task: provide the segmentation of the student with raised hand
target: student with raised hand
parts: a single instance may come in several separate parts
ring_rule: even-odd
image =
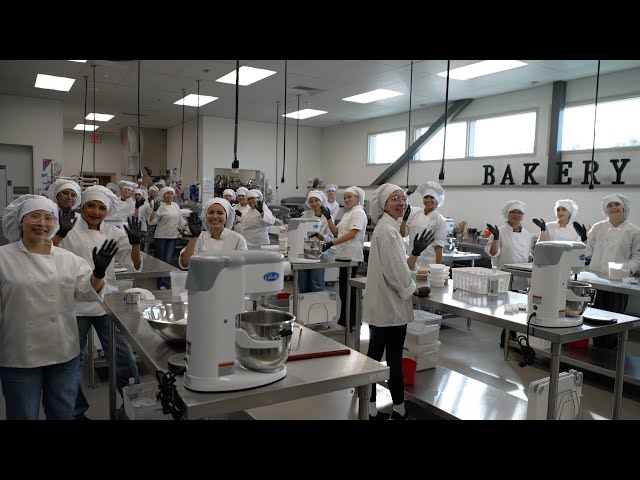
[[[0,378],[8,420],[38,420],[41,401],[47,420],[71,420],[73,415],[79,381],[78,356],[80,352],[76,310],[80,302],[93,302],[102,300],[104,293],[104,274],[117,250],[115,243],[107,241],[89,251],[94,264],[93,269],[85,259],[52,244],[51,239],[58,229],[58,206],[46,197],[34,195],[22,195],[10,203],[3,212],[2,225],[4,235],[11,243],[0,247]]]
[[[390,417],[394,420],[406,420],[409,414],[404,404],[404,382],[402,368],[403,349],[408,321],[413,321],[413,305],[412,296],[427,297],[430,292],[429,287],[417,287],[411,276],[411,272],[419,256],[433,242],[434,234],[424,229],[414,240],[411,255],[407,258],[403,239],[397,227],[397,220],[403,216],[408,204],[408,200],[404,191],[399,186],[391,184],[383,184],[375,191],[372,197],[370,211],[372,220],[376,225],[373,232],[367,270],[367,283],[364,291],[363,308],[363,318],[368,319],[370,338],[367,356],[379,362],[386,351],[386,360],[390,370],[389,387],[393,403],[393,411],[391,415],[378,411],[376,403],[376,384],[372,385],[369,407],[369,420],[384,420]]]
[[[130,270],[142,271],[142,260],[140,251],[141,225],[137,216],[126,219],[128,224],[123,230],[103,221],[106,217],[114,212],[118,206],[118,199],[110,190],[98,185],[87,187],[82,196],[82,204],[81,217],[73,228],[60,243],[59,246],[83,258],[92,266],[91,249],[108,240],[114,242],[117,248],[115,259]],[[85,420],[89,404],[82,389],[81,382],[84,359],[84,352],[91,327],[95,329],[108,362],[110,349],[109,328],[109,316],[98,302],[79,304],[76,309],[80,346],[78,389],[74,415],[77,420]],[[131,346],[120,330],[116,329],[116,385],[120,394],[131,378],[139,383],[139,373]],[[104,279],[106,283],[105,293],[118,292],[114,267],[111,263],[106,270]]]
[[[581,235],[579,234],[574,225],[578,223],[576,220],[578,212],[578,206],[572,199],[561,199],[555,202],[554,210],[557,220],[546,224],[543,218],[539,219],[535,218],[532,220],[535,225],[539,227],[541,231],[539,237],[539,241],[582,241]]]
[[[79,185],[74,181],[63,179],[58,179],[49,186],[48,192],[51,198],[57,205],[59,209],[58,216],[59,228],[52,240],[54,245],[58,245],[67,232],[71,230],[75,221],[80,217],[74,210],[80,205],[81,197],[81,190]]]
[[[269,208],[262,200],[262,193],[256,189],[252,189],[247,193],[247,197],[250,211],[242,215],[241,219],[242,225],[242,233],[246,240],[248,245],[269,245],[270,243],[268,231],[270,226],[275,224],[275,218]]]
[[[243,232],[242,227],[241,217],[245,214],[251,211],[251,207],[249,206],[247,196],[249,192],[248,188],[243,187],[239,187],[236,191],[237,204],[234,205],[235,215],[233,230],[240,234],[244,233]]]
[[[327,205],[334,220],[336,220],[339,212],[340,206],[336,199],[336,194],[339,187],[335,184],[326,184],[325,191],[327,199]]]

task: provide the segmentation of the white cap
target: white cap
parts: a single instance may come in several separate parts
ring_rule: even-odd
[[[327,184],[325,187],[325,191],[329,191],[331,190],[336,191],[338,190],[338,186],[335,184]]]
[[[236,195],[240,195],[247,196],[247,195],[249,191],[247,188],[243,187],[239,187],[236,191]]]
[[[153,185],[148,188],[148,191],[152,191],[159,192],[158,186],[157,188],[155,185]]]
[[[175,190],[174,188],[169,186],[164,186],[159,192],[158,196],[159,196],[161,200],[164,200],[164,195],[169,192],[171,192],[174,196],[175,194]]]
[[[58,207],[56,203],[44,196],[39,195],[25,194],[12,201],[5,209],[3,213],[2,224],[3,233],[6,239],[10,242],[14,242],[20,240],[22,231],[20,225],[21,220],[26,214],[36,210],[45,210],[52,213],[55,219],[55,224],[53,229],[48,233],[48,238],[51,239],[59,229],[58,214]]]
[[[573,200],[569,199],[561,199],[555,202],[554,213],[555,214],[558,207],[563,207],[568,210],[570,214],[569,221],[575,221],[577,217],[578,211],[578,206]]]
[[[346,189],[344,193],[348,192],[353,194],[354,195],[358,196],[360,205],[362,207],[364,206],[365,194],[364,190],[359,187],[355,186],[351,186]]]
[[[216,197],[208,200],[204,204],[201,211],[201,218],[204,223],[208,225],[207,218],[207,211],[209,207],[213,204],[220,204],[225,208],[226,214],[225,228],[232,229],[235,218],[235,211],[232,207],[230,203],[225,199]]]
[[[259,201],[261,197],[261,193],[257,190],[253,189],[251,191],[250,189],[246,195],[247,199],[252,198],[257,198]]]
[[[421,199],[428,195],[433,196],[436,200],[438,208],[442,206],[444,202],[445,198],[445,192],[441,185],[437,182],[433,181],[428,181],[422,184],[416,190]]]
[[[630,213],[630,202],[628,198],[622,195],[616,194],[615,194],[604,197],[602,200],[602,210],[605,216],[608,216],[606,212],[606,207],[609,203],[614,202],[622,203],[624,212],[623,213],[623,219],[627,220]]]
[[[62,190],[69,189],[76,191],[77,196],[76,200],[72,208],[78,207],[80,203],[81,190],[79,185],[77,182],[64,179],[58,179],[49,186],[48,191],[52,193],[48,197],[57,204],[57,196]]]
[[[117,196],[108,188],[98,185],[93,185],[86,189],[82,196],[82,205],[91,200],[96,200],[102,202],[107,208],[107,216],[111,216],[118,210],[119,200]]]
[[[127,181],[124,180],[119,182],[119,186],[121,190],[124,189],[128,189],[132,191],[136,189],[138,187],[137,183],[135,183],[128,181]]]
[[[305,202],[305,205],[310,208],[311,208],[310,204],[309,203],[310,198],[318,198],[321,202],[322,206],[328,207],[327,206],[327,200],[326,196],[323,191],[317,190],[312,190],[308,192]]]
[[[370,207],[370,215],[373,222],[377,223],[384,213],[385,204],[392,193],[397,190],[402,190],[402,188],[394,184],[386,183],[377,188],[373,194]]]
[[[523,218],[526,213],[526,208],[524,203],[518,200],[508,200],[504,205],[502,209],[502,213],[504,220],[508,219],[508,213],[513,210],[519,210],[523,212]]]
[[[236,192],[232,189],[225,189],[223,192],[223,196],[226,195],[231,195],[233,200],[235,200],[236,196]]]

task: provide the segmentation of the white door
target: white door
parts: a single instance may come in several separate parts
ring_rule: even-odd
[[[0,166],[5,167],[0,169],[0,215],[8,203],[23,194],[34,193],[33,184],[33,149],[31,146],[0,144]]]

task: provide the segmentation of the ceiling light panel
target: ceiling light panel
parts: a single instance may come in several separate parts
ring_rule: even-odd
[[[285,117],[303,120],[309,118],[329,113],[326,111],[311,109],[304,109],[299,111],[293,112],[281,116],[287,116]]]
[[[173,103],[177,105],[182,105],[194,107],[202,106],[212,102],[218,99],[218,97],[204,95],[190,94],[180,99]]]
[[[81,124],[77,124],[74,128],[74,130],[94,131],[98,129],[99,127],[98,125],[94,126],[94,125]]]
[[[278,72],[269,70],[245,66],[240,67],[240,72],[238,84],[242,86],[246,86],[252,84],[270,76]],[[236,85],[236,70],[234,70],[228,74],[215,80],[218,82]]]
[[[487,60],[449,70],[449,77],[458,80],[466,80],[474,78],[504,71],[525,66],[528,64],[526,63],[515,60]],[[447,71],[437,73],[438,76],[445,77],[447,76]]]
[[[110,120],[115,116],[110,114],[93,113],[89,113],[85,118],[87,120],[94,120],[94,116],[95,116],[95,120],[98,121],[106,122]]]
[[[38,74],[34,86],[37,88],[68,92],[76,80],[72,78],[54,76],[43,74]]]
[[[401,95],[403,95],[403,93],[391,90],[383,89],[378,89],[371,91],[367,92],[353,96],[344,98],[342,100],[351,102],[360,103],[369,103]]]

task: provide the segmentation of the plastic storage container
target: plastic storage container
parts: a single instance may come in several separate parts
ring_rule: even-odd
[[[161,403],[155,398],[158,391],[158,386],[157,382],[150,382],[148,383],[125,386],[123,390],[124,409],[127,416],[130,420],[171,420],[174,418],[169,414],[163,414]]]
[[[412,345],[427,345],[438,341],[439,335],[439,325],[435,324],[429,325],[417,322],[409,322],[407,325],[407,332],[405,338],[405,343]]]
[[[441,342],[439,341],[429,345],[431,345],[431,349],[426,351],[417,353],[410,350],[404,352],[403,357],[408,358],[415,360],[417,364],[416,369],[417,371],[421,371],[427,369],[433,368],[437,365],[439,348]]]
[[[497,293],[504,293],[508,291],[510,282],[511,274],[507,272],[498,271],[493,273],[491,269],[480,267],[465,267],[452,269],[454,287],[475,293],[484,294],[489,294],[488,288],[489,284],[488,279],[491,274],[497,275],[498,279],[498,289]]]

